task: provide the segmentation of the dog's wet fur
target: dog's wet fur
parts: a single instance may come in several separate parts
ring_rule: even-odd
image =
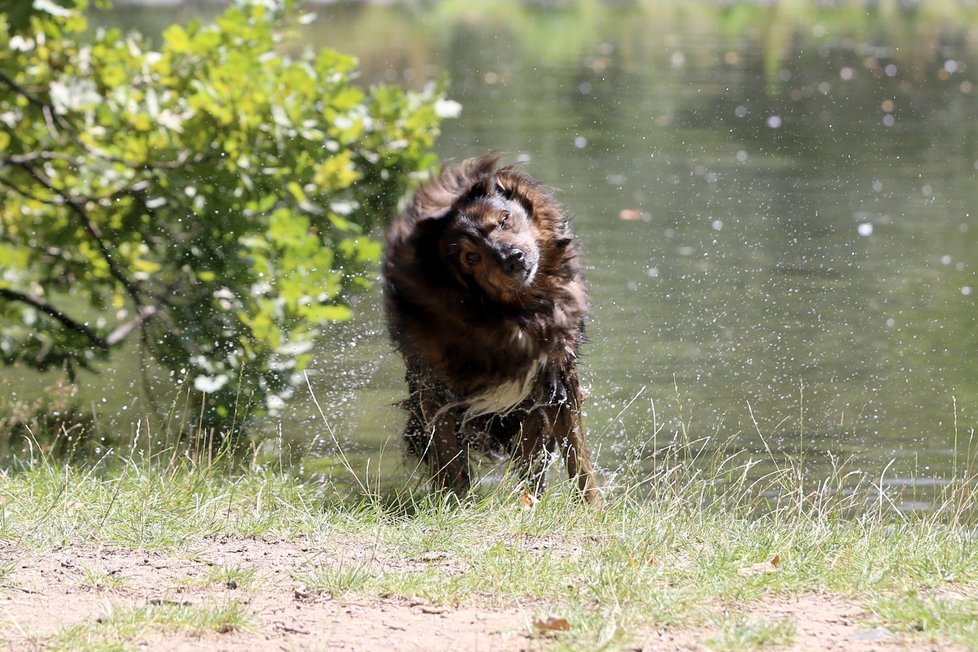
[[[410,205],[389,228],[383,268],[387,316],[392,340],[406,362],[409,397],[403,404],[409,413],[405,434],[409,451],[428,465],[436,487],[464,494],[470,487],[469,453],[478,452],[495,459],[512,458],[534,492],[542,492],[548,454],[560,451],[585,500],[596,503],[600,497],[579,415],[584,396],[579,383],[577,364],[588,303],[578,248],[564,213],[547,188],[514,167],[498,167],[498,156],[486,155],[448,167],[417,191]]]

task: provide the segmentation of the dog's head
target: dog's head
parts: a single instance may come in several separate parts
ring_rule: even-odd
[[[459,280],[465,283],[475,283],[493,299],[508,302],[518,302],[520,293],[532,283],[539,268],[540,249],[536,232],[528,209],[516,192],[505,189],[496,179],[487,179],[476,184],[464,195],[457,200],[446,218],[448,222],[439,244],[440,253]]]

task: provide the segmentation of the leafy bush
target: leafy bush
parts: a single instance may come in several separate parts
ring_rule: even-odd
[[[354,84],[356,60],[328,49],[289,56],[286,52],[287,8],[269,9],[268,2],[233,5],[212,24],[168,27],[157,52],[138,34],[100,28],[89,33],[82,5],[67,9],[49,0],[35,0],[32,13],[12,21],[0,16],[0,355],[5,363],[19,362],[39,369],[64,368],[70,376],[136,336],[178,385],[186,378],[209,396],[205,425],[226,430],[239,403],[253,404],[258,411],[275,408],[288,398],[324,324],[350,317],[349,293],[369,284],[381,246],[370,237],[372,228],[394,210],[415,176],[435,164],[431,149],[446,102],[437,86],[415,94],[390,85],[363,90]]]

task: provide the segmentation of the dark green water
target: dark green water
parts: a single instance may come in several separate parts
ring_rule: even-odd
[[[945,476],[951,466],[956,402],[959,445],[972,433],[978,414],[978,277],[978,93],[976,28],[922,13],[867,17],[860,12],[782,13],[749,7],[680,9],[661,3],[579,12],[522,9],[512,13],[454,9],[419,13],[386,8],[322,11],[314,39],[361,55],[367,78],[411,83],[445,69],[464,108],[460,120],[447,122],[439,151],[456,159],[493,149],[527,162],[529,171],[558,187],[585,246],[594,305],[586,362],[592,395],[587,420],[603,466],[613,469],[632,460],[631,451],[650,438],[653,409],[667,439],[685,422],[691,436],[738,437],[747,449],[763,450],[750,411],[771,447],[806,456],[814,471],[832,455],[876,469],[895,458],[894,475]],[[383,343],[361,343],[384,357],[367,375],[365,391],[350,396],[360,407],[363,440],[388,432],[397,415],[373,416],[377,398],[398,395],[399,371]]]
[[[960,463],[978,419],[978,25],[965,9],[867,12],[860,7],[815,11],[804,3],[780,8],[666,3],[588,3],[563,9],[509,3],[445,2],[414,8],[317,6],[318,20],[304,32],[310,45],[334,47],[360,56],[364,82],[391,81],[417,87],[445,72],[451,80],[451,97],[464,106],[460,119],[446,121],[438,152],[455,160],[494,149],[558,189],[584,247],[594,305],[583,369],[591,391],[586,420],[603,469],[637,465],[657,423],[661,442],[682,431],[764,453],[759,431],[773,450],[803,457],[811,475],[821,475],[833,456],[874,472],[896,459],[888,474],[896,482],[938,483],[951,472],[956,428]],[[318,399],[356,468],[386,475],[402,463],[397,435],[402,419],[390,403],[403,395],[400,364],[387,344],[375,294],[362,299],[359,319],[336,327],[309,377]],[[313,404],[300,397],[270,429],[322,453],[336,449]],[[121,8],[103,20],[141,25],[150,32],[190,8],[174,10]]]

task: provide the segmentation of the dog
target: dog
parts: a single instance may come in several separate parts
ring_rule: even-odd
[[[580,409],[584,396],[578,376],[578,356],[589,306],[578,247],[563,211],[546,187],[514,167],[500,167],[497,155],[485,155],[450,166],[418,189],[410,204],[388,229],[383,266],[385,306],[391,340],[405,360],[409,398],[401,404],[409,413],[404,435],[409,451],[425,463],[432,475],[435,488],[465,494],[470,488],[469,452],[478,452],[494,460],[512,459],[536,496],[543,492],[548,459],[559,449],[584,501],[599,503],[600,493],[582,428]]]

